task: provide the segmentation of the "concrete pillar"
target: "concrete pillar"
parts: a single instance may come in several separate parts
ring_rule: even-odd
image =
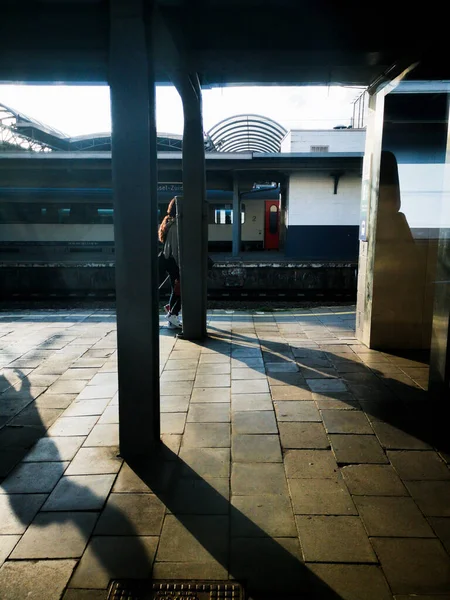
[[[429,389],[434,398],[450,400],[450,111],[447,120],[447,145],[441,199],[441,207],[438,250],[436,269],[436,276],[430,360],[430,370]]]
[[[120,453],[125,457],[148,456],[160,438],[159,412],[159,335],[157,257],[157,175],[154,77],[152,67],[151,50],[146,36],[142,0],[111,0],[110,61],[111,110],[112,116],[112,172],[115,216],[114,221],[116,266],[117,340],[118,355],[119,387]]]
[[[369,103],[369,118],[363,174],[360,256],[357,310],[357,337],[365,344],[374,349],[430,349],[431,330],[437,247],[436,192],[441,189],[441,173],[447,135],[446,114],[446,97],[438,98],[432,89],[414,90],[408,82],[403,82],[394,90],[371,96]]]
[[[208,243],[206,193],[205,160],[202,112],[201,91],[197,76],[178,77],[177,88],[182,98],[184,115],[183,154],[183,206],[179,220],[181,275],[181,285],[183,324],[183,337],[187,339],[202,339],[206,334],[207,290],[207,247]]]
[[[233,182],[233,214],[232,237],[232,253],[233,257],[239,257],[241,249],[241,204],[239,192],[239,183],[236,175],[234,175]]]

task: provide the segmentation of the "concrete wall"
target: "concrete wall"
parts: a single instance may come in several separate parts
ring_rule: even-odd
[[[358,260],[358,231],[361,191],[361,175],[357,172],[344,173],[339,180],[337,194],[334,194],[334,180],[329,172],[304,172],[291,175],[289,182],[287,216],[286,251],[287,256],[295,256],[300,259],[309,260]]]
[[[336,130],[293,130],[288,133],[283,140],[281,146],[281,152],[312,152],[311,146],[328,146],[328,152],[364,152],[365,139],[366,129],[350,129]]]

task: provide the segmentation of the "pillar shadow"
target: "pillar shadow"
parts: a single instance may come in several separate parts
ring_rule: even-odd
[[[298,365],[298,371],[286,372],[273,370],[267,374],[274,384],[288,384],[307,391],[312,391],[325,397],[364,411],[371,422],[380,421],[388,424],[429,445],[439,452],[450,453],[450,437],[448,433],[448,425],[450,418],[450,404],[443,399],[433,396],[419,386],[410,377],[411,384],[405,383],[406,373],[400,372],[398,378],[388,372],[383,372],[383,366],[395,366],[396,362],[373,363],[370,367],[359,361],[356,354],[348,354],[353,360],[335,352],[326,351],[326,346],[319,350],[302,346],[302,339],[295,345],[265,339],[262,337],[254,338],[242,333],[233,332],[231,340],[225,336],[221,330],[210,326],[210,330],[215,331],[213,340],[204,343],[220,352],[229,353],[227,346],[231,346],[231,358],[236,357],[244,366],[264,372],[266,363],[279,364],[281,370],[284,365]],[[315,390],[309,387],[306,381],[330,381],[334,379],[343,381],[345,388],[338,390],[329,389],[321,391],[317,385]],[[253,349],[256,341],[261,347],[259,367],[255,362],[258,358],[258,351],[250,351],[246,357],[244,348]],[[415,359],[424,357],[423,353],[397,353],[391,356],[403,356]],[[387,353],[380,353],[383,357],[391,355]]]

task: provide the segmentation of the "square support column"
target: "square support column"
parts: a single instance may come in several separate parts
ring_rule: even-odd
[[[233,180],[233,214],[232,237],[232,253],[233,257],[239,257],[241,249],[241,205],[239,191],[239,183],[236,175],[234,175]]]
[[[201,95],[200,85],[196,76],[185,75],[182,84],[177,83],[177,87],[182,99],[184,112],[183,161],[183,204],[179,220],[181,275],[181,288],[183,323],[183,337],[187,339],[202,339],[206,334],[207,290],[207,246],[208,242],[207,219],[205,161]]]
[[[151,48],[147,38],[142,0],[111,0],[110,73],[112,128],[112,173],[114,197],[114,221],[116,272],[117,336],[119,385],[119,410],[120,452],[126,458],[149,455],[160,439],[159,376],[159,334],[157,256],[157,169],[154,78],[152,64]]]

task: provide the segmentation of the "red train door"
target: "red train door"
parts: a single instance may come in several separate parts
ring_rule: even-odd
[[[265,225],[264,248],[266,250],[279,250],[279,200],[272,200],[270,201],[265,201]]]

